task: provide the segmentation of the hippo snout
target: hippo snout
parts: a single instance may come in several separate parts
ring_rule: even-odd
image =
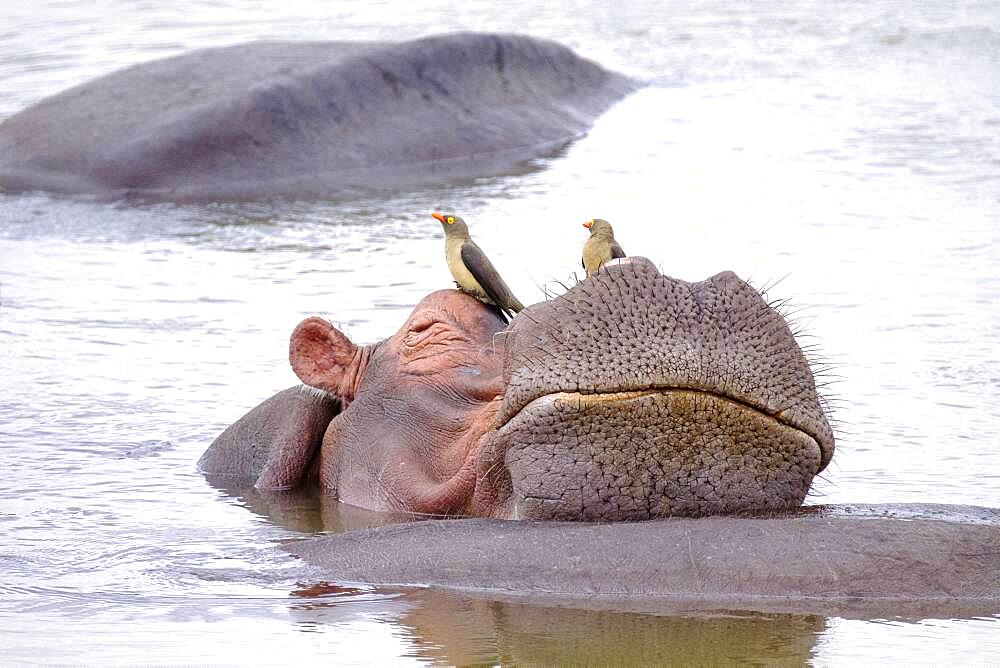
[[[790,509],[801,504],[815,475],[829,463],[835,445],[832,432],[818,399],[813,375],[786,322],[755,290],[730,271],[694,284],[664,276],[645,258],[609,264],[559,297],[530,307],[514,321],[506,339],[504,367],[505,391],[482,466],[505,501],[499,514],[519,518],[613,520]]]

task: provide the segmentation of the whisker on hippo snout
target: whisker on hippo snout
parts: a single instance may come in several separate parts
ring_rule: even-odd
[[[522,316],[532,323],[541,327],[543,331],[550,334],[561,344],[566,345],[566,342],[562,340],[562,338],[558,336],[555,329],[550,325],[539,320],[526,311],[521,311],[518,316]],[[544,341],[536,333],[535,336],[539,341]]]
[[[506,329],[494,333],[491,337],[490,349],[492,354],[495,355],[497,354],[497,339],[499,338],[501,341],[503,346],[506,347],[507,330]]]
[[[764,284],[761,288],[756,288],[753,283],[753,279],[751,278],[745,279],[743,283],[761,295],[765,302],[768,301],[768,292],[775,288],[787,279],[790,275],[790,273],[776,279],[772,279]]]

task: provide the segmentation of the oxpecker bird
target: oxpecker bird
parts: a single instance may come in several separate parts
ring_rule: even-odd
[[[445,253],[448,267],[459,289],[498,309],[501,318],[507,322],[524,307],[500,276],[486,255],[471,239],[466,223],[459,217],[453,214],[444,214],[435,212],[431,215],[442,224],[445,234]]]
[[[603,264],[615,258],[623,258],[627,255],[615,239],[612,227],[605,219],[593,219],[583,223],[583,227],[590,229],[590,236],[583,247],[582,264],[588,277],[597,272]]]

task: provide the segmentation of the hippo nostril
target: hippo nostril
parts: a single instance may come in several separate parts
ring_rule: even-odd
[[[736,273],[730,270],[724,270],[711,277],[709,280],[714,283],[721,284],[732,283],[743,284],[744,282]]]

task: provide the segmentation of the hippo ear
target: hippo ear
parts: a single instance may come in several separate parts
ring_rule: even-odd
[[[306,384],[326,391],[348,400],[352,399],[360,364],[359,348],[342,333],[328,322],[318,317],[310,317],[300,323],[293,332],[290,339],[289,358],[292,367],[297,376]]]

